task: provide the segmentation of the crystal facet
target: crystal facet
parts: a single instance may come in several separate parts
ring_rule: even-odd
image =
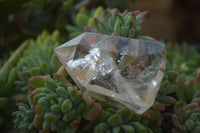
[[[153,103],[157,94],[161,82],[164,75],[165,66],[166,62],[166,58],[165,45],[161,43],[127,38],[123,37],[106,35],[94,33],[85,32],[79,36],[65,43],[59,47],[54,50],[57,56],[82,92],[92,96],[96,98],[107,102],[113,104],[120,106],[125,106],[133,110],[138,113],[142,113],[146,111]]]

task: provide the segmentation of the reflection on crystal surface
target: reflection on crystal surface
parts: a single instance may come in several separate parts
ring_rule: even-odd
[[[142,113],[148,109],[153,103],[157,94],[158,90],[164,74],[166,60],[165,45],[161,43],[140,40],[121,37],[115,36],[104,35],[95,33],[88,33],[86,32],[55,49],[55,52],[60,60],[83,93],[86,93],[98,99],[103,100],[109,103],[127,107],[134,110],[138,113]]]

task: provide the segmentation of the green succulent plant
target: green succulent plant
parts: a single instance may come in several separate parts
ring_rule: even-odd
[[[11,110],[15,108],[15,104],[13,102],[10,98],[12,90],[13,90],[14,84],[13,82],[17,79],[17,69],[15,68],[11,68],[11,66],[9,66],[10,68],[6,67],[11,70],[9,71],[11,72],[5,72],[9,74],[8,75],[4,75],[8,77],[1,77],[0,80],[0,115],[1,113],[0,118],[0,125],[4,124],[4,125],[9,127],[10,124],[7,123],[6,125],[5,120],[9,121],[12,117],[11,112]],[[11,106],[11,108],[8,107]],[[3,74],[1,75],[3,76]]]
[[[200,107],[199,109],[200,101],[200,75],[197,75],[194,79],[187,81],[182,77],[180,77],[177,81],[177,86],[176,93],[177,97],[179,100],[174,106],[174,113],[172,116],[172,121],[174,125],[174,127],[173,132],[177,132],[177,133],[181,132],[190,133],[196,133],[200,131]]]
[[[85,31],[92,32],[99,32],[103,34],[108,34],[113,35],[126,37],[133,38],[146,38],[141,36],[140,37],[139,33],[142,29],[146,20],[147,16],[148,18],[149,12],[147,11],[142,12],[138,10],[130,12],[127,10],[122,13],[117,9],[112,9],[114,10],[107,10],[103,11],[99,17],[93,19],[94,26],[87,26],[85,27]]]
[[[20,105],[19,106],[19,111],[17,111],[13,114],[16,116],[15,125],[16,123],[16,130],[24,131],[28,132],[30,131],[35,132],[33,131],[48,132],[53,131],[64,130],[65,129],[60,129],[65,125],[66,125],[67,122],[72,120],[74,116],[78,118],[78,117],[75,113],[77,112],[66,112],[69,111],[72,107],[72,103],[71,99],[67,98],[68,96],[68,91],[63,87],[58,87],[58,83],[54,80],[49,77],[51,76],[38,76],[31,78],[29,81],[29,87],[32,88],[36,87],[29,95],[29,107],[26,108],[31,112],[32,112],[31,115],[19,115],[28,112],[20,109],[23,106],[28,106],[24,104]],[[69,114],[73,115],[73,117],[66,117],[70,115]],[[74,130],[73,127],[70,127],[70,130]],[[79,101],[78,100],[76,101],[80,102],[80,97],[78,97]],[[76,92],[72,93],[75,95],[77,96]],[[26,126],[22,126],[24,125],[24,122]],[[26,120],[28,121],[23,121]]]
[[[194,95],[192,100],[191,102],[187,104],[185,101],[181,100],[177,102],[174,106],[174,114],[172,116],[172,121],[174,125],[173,133],[199,133],[200,129],[200,91],[197,91]]]
[[[37,131],[34,126],[34,120],[33,122],[34,114],[34,105],[33,101],[29,96],[28,98],[28,102],[27,104],[23,103],[19,103],[18,106],[18,111],[17,111],[12,114],[16,117],[14,123],[14,128],[16,128],[15,132],[24,132],[37,133]]]
[[[57,71],[61,65],[58,59],[54,53],[54,48],[58,46],[60,41],[59,33],[60,32],[56,31],[51,35],[50,36],[47,32],[43,32],[40,36],[37,37],[36,41],[31,40],[29,48],[24,52],[24,56],[21,58],[17,64],[18,74],[18,80],[15,81],[16,87],[16,89],[15,90],[20,92],[21,91],[27,92],[28,90],[28,79],[34,76],[39,75],[43,75],[50,74],[57,72]]]
[[[99,32],[105,34],[109,34],[121,36],[126,37],[134,38],[149,39],[149,37],[143,36],[139,36],[139,33],[142,29],[147,17],[148,17],[149,13],[148,11],[143,12],[139,11],[135,11],[129,12],[127,9],[126,11],[122,13],[117,9],[109,9],[105,10],[101,7],[99,7],[95,10],[90,11],[92,12],[88,12],[87,10],[81,11],[76,15],[74,15],[73,19],[74,25],[66,25],[66,29],[71,33],[68,37],[72,38],[80,34],[85,31],[86,32]]]
[[[193,95],[197,92],[200,91],[200,75],[197,75],[194,79],[187,81],[182,77],[180,77],[177,81],[177,85],[176,94],[179,100],[182,100],[186,102],[186,103],[190,103],[193,99]]]
[[[170,62],[168,62],[169,65],[171,70],[177,71],[181,77],[185,77],[187,79],[185,80],[190,80],[198,74],[199,74],[200,59],[200,55],[194,47],[190,47],[185,43],[180,46],[176,45],[168,44],[167,45],[168,52],[167,57]]]
[[[11,98],[13,91],[15,87],[14,81],[17,80],[17,76],[18,70],[16,67],[16,64],[19,59],[22,55],[23,57],[23,50],[26,49],[29,43],[26,41],[20,46],[4,64],[0,70],[0,115],[0,126],[3,125],[7,127],[11,127],[12,126],[11,122],[12,116],[12,110],[15,110],[16,107],[14,101],[12,100],[16,100],[16,97]]]
[[[21,58],[23,56],[24,50],[28,47],[29,43],[29,41],[25,41],[12,55],[9,59],[10,60],[6,61],[0,70],[0,84],[1,90],[0,95],[6,96],[10,96],[11,95],[11,91],[14,87],[15,86],[13,80],[14,82],[17,78],[17,74],[18,70],[17,71],[16,65],[20,57]]]
[[[91,121],[95,119],[96,115],[98,115],[97,110],[101,111],[101,106],[97,103],[92,103],[93,100],[87,98],[83,98],[79,91],[71,85],[69,84],[68,80],[64,77],[60,75],[55,73],[53,79],[49,76],[36,76],[29,79],[29,87],[34,90],[29,94],[29,105],[23,104],[23,103],[18,106],[19,110],[14,113],[16,117],[15,123],[16,127],[16,131],[20,131],[33,132],[37,131],[44,132],[48,132],[53,131],[51,132],[66,133],[72,133],[77,131],[80,122],[82,118],[86,118],[86,119]],[[85,109],[89,112],[82,113]],[[29,115],[23,115],[30,111]]]
[[[47,32],[43,32],[43,34],[42,35],[38,37],[36,41],[30,40],[25,41],[12,55],[9,59],[4,65],[0,71],[0,92],[1,106],[0,110],[2,123],[0,121],[0,125],[4,123],[5,123],[7,127],[8,124],[2,120],[7,120],[12,118],[12,113],[16,108],[15,103],[21,102],[25,102],[26,100],[26,93],[23,93],[28,91],[28,79],[33,76],[37,75],[41,75],[50,74],[57,71],[60,67],[60,63],[57,58],[53,53],[53,49],[59,45],[58,40],[60,41],[59,35],[59,31],[55,31],[51,37]],[[8,111],[7,105],[9,105],[13,107]],[[8,123],[12,123],[11,121]]]
[[[102,133],[106,132],[107,133],[146,133],[153,133],[153,131],[147,126],[143,124],[141,116],[135,113],[128,109],[123,108],[119,109],[118,109],[111,107],[109,108],[103,109],[101,113],[99,115],[97,119],[94,123],[90,124],[92,123],[87,124],[81,131],[82,132],[87,132]]]
[[[78,12],[77,14],[73,14],[72,17],[73,25],[67,24],[65,27],[65,28],[69,33],[69,38],[71,39],[79,35],[84,32],[84,28],[86,25],[93,26],[94,24],[93,20],[94,18],[98,18],[99,16],[103,11],[104,10],[101,6],[97,8],[92,10],[91,12],[87,10],[83,9]]]

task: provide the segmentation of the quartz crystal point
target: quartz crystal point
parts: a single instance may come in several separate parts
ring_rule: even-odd
[[[164,75],[166,59],[165,45],[161,43],[128,38],[116,36],[106,35],[94,33],[85,32],[77,37],[65,43],[59,47],[55,49],[55,53],[82,92],[94,97],[94,98],[102,100],[111,104],[121,106],[125,106],[131,109],[140,114],[146,111],[153,104],[161,83],[162,79]]]

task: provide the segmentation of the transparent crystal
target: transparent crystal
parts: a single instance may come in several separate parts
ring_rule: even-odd
[[[101,100],[113,104],[120,106],[125,106],[133,110],[138,113],[142,113],[146,111],[150,107],[151,107],[154,101],[161,83],[164,73],[166,61],[165,45],[161,43],[157,42],[153,42],[134,39],[127,38],[123,37],[106,35],[86,32],[75,38],[65,43],[59,47],[55,49],[55,53],[56,53],[59,59],[64,65],[66,69],[82,92]]]

